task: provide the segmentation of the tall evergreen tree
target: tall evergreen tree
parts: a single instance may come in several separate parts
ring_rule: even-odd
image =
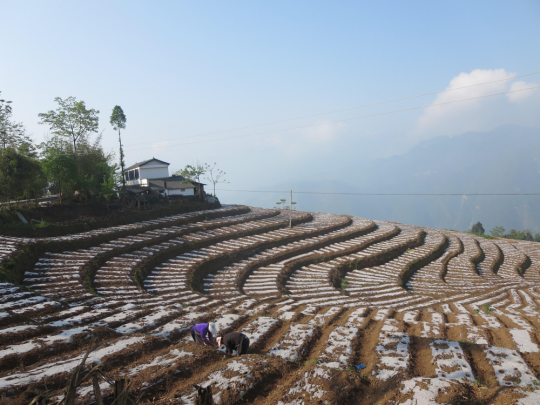
[[[113,129],[118,131],[119,138],[120,152],[120,163],[122,178],[122,190],[125,191],[125,181],[124,166],[125,168],[123,148],[121,140],[121,129],[125,129],[127,120],[125,114],[120,106],[114,106],[110,119],[110,122],[113,127]]]

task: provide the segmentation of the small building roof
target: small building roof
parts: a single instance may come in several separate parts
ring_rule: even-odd
[[[175,176],[173,177],[153,179],[148,179],[148,187],[152,189],[159,189],[157,190],[165,189],[165,182],[168,189],[191,189],[197,187],[190,182],[183,182],[184,178],[181,176]]]
[[[203,185],[207,185],[204,183],[200,183],[193,181],[182,182],[187,179],[186,178],[182,176],[178,175],[174,175],[169,177],[156,178],[148,179],[149,182],[152,182],[156,180],[165,181],[167,181],[167,184],[178,183],[180,183],[186,185],[195,185],[199,184],[205,186]],[[184,187],[179,187],[182,188],[186,188]]]
[[[158,191],[165,190],[165,181],[167,185],[167,189],[171,190],[182,189],[191,189],[195,188],[199,184],[204,186],[206,184],[194,182],[184,182],[186,179],[182,176],[170,176],[172,177],[167,177],[147,179],[149,185],[145,186],[138,185],[128,186],[128,189],[133,192],[141,192],[147,190],[156,190]]]
[[[141,162],[135,163],[135,164],[131,166],[126,168],[125,170],[128,170],[143,166],[153,161],[155,161],[168,165],[170,165],[170,163],[165,162],[158,159],[153,158]]]

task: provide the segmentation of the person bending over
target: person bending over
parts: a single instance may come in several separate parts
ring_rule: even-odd
[[[226,352],[228,354],[233,354],[233,351],[236,350],[236,355],[239,356],[242,354],[246,354],[248,350],[250,342],[247,336],[239,332],[233,332],[217,338],[217,343],[218,347],[225,346]]]
[[[215,342],[214,335],[217,335],[217,331],[215,323],[212,322],[208,323],[203,323],[195,325],[191,329],[191,335],[194,341],[198,344],[204,344],[214,346]]]

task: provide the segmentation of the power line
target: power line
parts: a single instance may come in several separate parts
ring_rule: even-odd
[[[211,135],[228,132],[268,125],[280,123],[307,118],[347,111],[395,102],[408,100],[452,91],[500,82],[512,80],[519,78],[540,74],[540,72],[535,72],[503,79],[502,79],[465,86],[428,93],[412,96],[379,102],[352,107],[327,112],[319,113],[286,119],[247,126],[212,132],[168,139],[158,141],[156,142],[162,142]],[[151,142],[146,142],[128,145],[126,146],[135,146],[154,143],[157,141],[150,141]],[[139,151],[143,149],[135,149]]]
[[[540,196],[540,193],[350,193],[328,192],[298,191],[293,191],[294,194],[303,194],[326,195],[341,195],[364,196]],[[244,192],[259,193],[289,193],[291,190],[270,191],[264,190],[240,190],[220,189],[216,191]]]
[[[493,94],[458,100],[441,103],[433,104],[386,112],[356,117],[340,120],[329,121],[321,123],[307,125],[275,130],[261,132],[242,135],[205,140],[171,145],[165,145],[154,149],[169,148],[175,146],[180,146],[203,143],[240,138],[266,134],[281,132],[290,130],[301,129],[323,125],[343,122],[365,118],[387,115],[402,112],[404,112],[433,107],[480,99],[524,91],[540,88],[540,86],[537,86],[528,88],[510,91]],[[147,148],[125,150],[128,151],[148,150],[148,146]]]

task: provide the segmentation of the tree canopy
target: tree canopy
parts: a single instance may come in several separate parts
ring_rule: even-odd
[[[105,153],[101,145],[101,135],[92,141],[87,137],[79,141],[77,154],[74,153],[73,145],[64,139],[54,135],[51,139],[41,145],[42,153],[42,162],[46,176],[52,185],[51,191],[67,194],[72,194],[76,191],[87,197],[100,195],[101,185],[110,173],[113,154]]]
[[[99,119],[97,115],[100,111],[93,109],[87,109],[84,101],[78,101],[73,97],[69,97],[65,99],[56,96],[55,100],[60,106],[55,110],[51,110],[46,113],[40,113],[39,116],[41,119],[40,124],[48,124],[53,134],[58,136],[65,137],[71,140],[75,154],[77,152],[77,147],[79,142],[81,142],[91,134],[98,132]]]
[[[196,182],[200,183],[200,179],[207,171],[210,165],[196,161],[197,162],[192,165],[186,165],[184,169],[179,170],[174,173],[175,175],[179,175],[185,178],[187,182]]]
[[[505,235],[505,228],[501,226],[495,226],[490,232],[493,237],[504,237]]]
[[[9,147],[14,148],[18,150],[22,148],[22,151],[27,151],[27,155],[32,151],[31,144],[32,146],[32,141],[30,137],[26,135],[24,124],[11,121],[12,111],[11,101],[7,101],[3,99],[0,99],[0,145],[3,150]]]
[[[8,147],[0,150],[0,184],[3,184],[0,188],[0,195],[3,200],[20,199],[29,199],[41,196],[46,185],[46,181],[40,163],[36,160],[22,154],[12,147]]]
[[[472,226],[471,231],[473,233],[481,234],[485,234],[485,230],[480,222],[478,222]]]
[[[121,107],[116,105],[113,109],[110,119],[110,122],[113,127],[114,130],[118,130],[127,128],[126,127],[126,122],[127,120],[125,115]]]

